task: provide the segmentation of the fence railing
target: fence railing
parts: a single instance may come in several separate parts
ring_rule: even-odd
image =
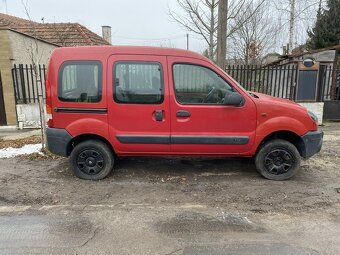
[[[39,94],[42,95],[45,100],[45,91],[46,69],[46,65],[38,65],[35,72],[33,65],[26,65],[20,64],[18,65],[14,65],[12,69],[12,78],[14,87],[16,104],[38,103]]]
[[[227,66],[226,71],[231,76],[243,86],[246,90],[263,93],[278,97],[294,100],[296,91],[296,85],[297,81],[298,69],[297,64],[289,64],[291,65],[279,66],[269,66],[265,67],[263,66],[249,65],[245,66],[241,65],[231,66]]]

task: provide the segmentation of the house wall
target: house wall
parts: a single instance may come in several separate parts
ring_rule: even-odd
[[[13,86],[11,72],[11,65],[12,53],[8,30],[0,30],[0,68],[2,76],[3,90],[4,101],[7,121],[7,125],[16,125],[17,120],[16,119],[16,115],[15,102]]]
[[[39,64],[47,64],[50,56],[52,52],[57,46],[39,40],[35,40],[34,38],[9,30],[8,33],[11,46],[12,54],[12,58],[11,65],[18,64],[32,64],[32,51],[37,59],[33,60]],[[36,44],[38,49],[38,54],[36,54]]]
[[[32,53],[36,54],[36,59],[37,63],[42,64],[47,64],[52,51],[57,47],[54,45],[41,41],[35,39],[17,32],[10,30],[3,29],[2,31],[0,28],[0,68],[2,76],[4,100],[5,105],[5,109],[7,120],[8,125],[17,125],[17,116],[14,91],[11,70],[14,64],[32,64]],[[38,54],[35,53],[36,51],[36,44],[38,49]],[[30,117],[28,121],[31,121]]]
[[[297,58],[297,60],[302,60],[308,58],[314,58],[316,61],[321,62],[333,62],[335,58],[335,55],[336,51],[334,50],[325,50],[327,51],[323,51],[314,53],[306,54]]]

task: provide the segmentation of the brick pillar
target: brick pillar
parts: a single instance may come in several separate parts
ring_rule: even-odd
[[[7,120],[7,125],[16,125],[17,122],[15,106],[15,100],[11,70],[11,61],[12,55],[11,50],[11,46],[8,33],[10,31],[0,29],[0,68],[2,76],[3,93]]]

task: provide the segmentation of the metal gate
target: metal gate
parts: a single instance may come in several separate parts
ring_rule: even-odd
[[[3,90],[2,82],[1,71],[0,72],[0,126],[7,125],[6,116],[4,101]]]

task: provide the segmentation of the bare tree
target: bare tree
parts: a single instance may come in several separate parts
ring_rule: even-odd
[[[218,33],[217,33],[219,25],[226,28],[225,38],[219,40],[220,42],[225,41],[236,31],[242,27],[244,23],[251,17],[266,0],[262,0],[256,1],[257,7],[255,8],[253,13],[248,13],[245,18],[241,23],[236,21],[236,18],[241,15],[245,15],[241,11],[248,6],[252,4],[253,1],[249,0],[223,1],[219,0],[176,0],[176,2],[182,11],[182,14],[170,9],[168,11],[170,17],[186,29],[202,37],[207,42],[208,56],[211,60],[216,60],[216,53]],[[218,10],[220,1],[223,3],[222,10],[226,12],[226,15],[222,15],[218,20]]]
[[[279,32],[280,28],[279,24],[272,19],[272,15],[271,10],[268,9],[267,6],[262,6],[245,22],[243,22],[244,16],[240,16],[236,18],[239,23],[245,24],[233,34],[230,39],[230,51],[229,55],[235,57],[233,58],[242,60],[242,64],[260,64],[262,59],[265,54],[271,51],[274,51],[277,44],[277,36]],[[245,13],[252,13],[255,6],[251,5],[242,11]]]
[[[208,46],[208,57],[213,60],[214,54],[214,50],[216,46],[217,13],[218,0],[176,0],[177,4],[183,11],[183,15],[171,10],[170,7],[168,10],[169,16],[175,21],[189,31],[199,35],[205,40]]]
[[[287,33],[283,32],[285,28],[288,27],[288,38],[289,54],[298,44],[298,37],[302,37],[300,41],[304,42],[307,30],[315,20],[317,11],[321,2],[322,5],[326,3],[326,0],[277,0],[272,2],[275,8],[278,12],[276,15],[280,17],[283,21],[282,25],[282,32],[281,34],[287,38]],[[299,29],[296,28],[299,27]]]
[[[41,62],[42,53],[39,46],[37,33],[37,29],[36,27],[37,23],[32,21],[29,10],[28,4],[28,0],[24,1],[25,0],[21,0],[26,15],[30,22],[30,24],[32,28],[32,32],[34,40],[34,43],[31,43],[27,49],[33,69],[35,80],[37,85],[41,87],[42,83],[41,78],[39,74],[39,69],[38,71],[40,60]],[[41,131],[42,141],[42,148],[45,149],[46,141],[46,123],[44,105],[42,91],[38,94],[38,98],[39,106]]]

